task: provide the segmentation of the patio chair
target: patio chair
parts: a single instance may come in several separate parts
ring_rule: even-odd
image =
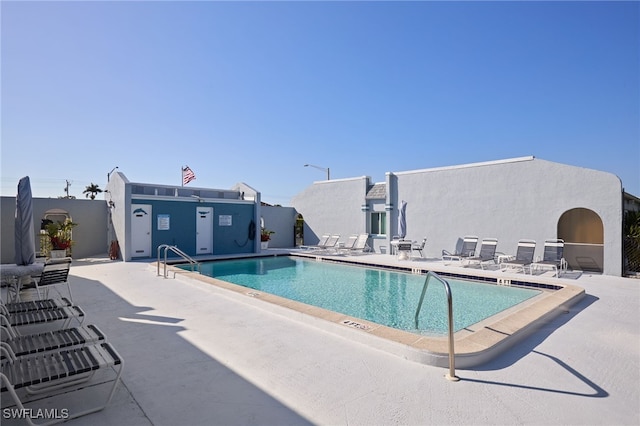
[[[40,275],[32,277],[34,283],[21,286],[21,291],[31,288],[35,288],[37,294],[39,299],[48,298],[49,289],[55,286],[61,286],[66,285],[70,300],[72,300],[72,295],[70,285],[68,279],[69,272],[72,259],[68,257],[67,258],[55,259],[51,259],[45,263],[44,267]],[[62,294],[56,289],[60,295]]]
[[[61,306],[24,311],[9,312],[3,304],[0,308],[0,326],[11,327],[17,330],[17,327],[40,326],[45,326],[60,329],[67,328],[70,323],[75,319],[80,325],[84,321],[85,315],[83,310],[79,307],[74,305],[68,306]],[[18,334],[22,334],[21,330]]]
[[[330,238],[330,234],[325,234],[320,237],[318,244],[314,245],[308,245],[310,246],[304,245],[300,246],[300,248],[308,250],[314,250],[321,249],[325,247],[328,239]]]
[[[324,246],[318,246],[319,248],[315,251],[318,251],[324,253],[329,253],[333,251],[336,252],[337,250],[337,246],[340,239],[340,235],[331,235],[327,240]]]
[[[503,272],[509,269],[523,270],[521,271],[526,274],[526,269],[529,268],[533,261],[536,244],[534,240],[523,239],[519,241],[515,258],[503,261],[501,264],[501,269]]]
[[[356,241],[353,246],[348,252],[351,255],[359,254],[363,254],[370,251],[370,248],[367,243],[368,241],[369,235],[368,233],[358,234]]]
[[[545,241],[544,248],[543,259],[532,263],[530,267],[531,274],[533,274],[534,269],[550,269],[554,271],[554,276],[559,277],[561,273],[567,269],[567,263],[563,256],[564,240],[560,239],[550,239]]]
[[[349,236],[346,242],[342,245],[337,248],[337,251],[341,253],[347,253],[351,251],[356,243],[358,239],[358,235],[353,235]]]
[[[85,327],[78,327],[24,335],[20,335],[11,327],[2,326],[2,338],[0,345],[5,345],[11,349],[16,357],[66,348],[76,346],[82,346],[106,340],[106,336],[94,325],[92,324]]]
[[[425,237],[420,244],[412,244],[411,248],[412,252],[415,251],[419,252],[421,258],[423,255],[422,251],[424,248],[426,244],[427,238]]]
[[[70,391],[82,392],[86,397],[75,398],[83,403],[95,401],[95,398],[87,397],[86,392],[94,393],[97,387],[89,386],[89,381],[97,375],[103,380],[101,373],[115,374],[115,378],[109,376],[113,383],[105,401],[86,409],[76,412],[71,412],[38,425],[49,425],[69,420],[102,410],[110,403],[121,376],[124,362],[121,357],[111,345],[104,343],[18,357],[6,346],[0,347],[3,358],[0,376],[1,388],[2,393],[6,392],[10,395],[18,409],[22,412],[28,412],[23,401],[27,402],[32,395],[47,397]],[[31,425],[36,425],[30,416],[25,416],[26,421]]]
[[[0,302],[0,313],[11,314],[34,311],[58,308],[63,307],[68,307],[73,305],[69,299],[64,298],[47,299],[4,303]]]
[[[459,252],[451,253],[445,250],[442,251],[442,260],[449,263],[455,261],[461,262],[465,259],[474,256],[476,248],[477,243],[479,239],[477,236],[464,236],[462,246]]]
[[[495,257],[497,244],[498,240],[495,238],[484,238],[481,243],[480,251],[478,256],[471,256],[466,259],[467,266],[474,265],[479,265],[484,270],[484,263],[490,262],[495,263]]]

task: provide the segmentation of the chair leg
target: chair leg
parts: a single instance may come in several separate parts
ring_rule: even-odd
[[[73,301],[72,294],[70,284],[68,280],[67,283],[67,287],[69,294],[69,299],[72,303]]]

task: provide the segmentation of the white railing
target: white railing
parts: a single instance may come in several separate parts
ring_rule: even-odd
[[[432,271],[428,271],[425,280],[415,316],[415,327],[418,328],[418,318],[428,286],[429,282],[432,277],[444,285],[447,297],[448,309],[448,328],[449,358],[449,372],[446,376],[446,378],[452,381],[458,381],[459,379],[455,374],[455,357],[453,331],[453,306],[451,290],[448,282]]]
[[[160,276],[160,272],[161,250],[164,250],[163,262],[164,266],[163,276],[167,279],[167,255],[168,251],[171,251],[179,256],[185,260],[190,264],[192,273],[194,271],[194,267],[197,267],[198,272],[200,272],[200,264],[177,247],[178,246],[172,245],[164,244],[157,247],[157,275]]]

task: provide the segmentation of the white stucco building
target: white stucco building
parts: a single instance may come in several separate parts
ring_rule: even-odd
[[[453,252],[459,239],[466,235],[498,238],[498,252],[515,254],[519,239],[537,240],[536,257],[542,257],[544,240],[558,237],[565,241],[565,256],[570,268],[621,276],[623,269],[623,216],[626,195],[619,177],[609,173],[552,162],[530,156],[525,157],[439,168],[387,173],[385,182],[373,183],[368,176],[316,182],[292,199],[292,205],[305,219],[305,244],[313,244],[319,235],[326,233],[346,235],[367,232],[371,234],[370,244],[376,252],[388,251],[390,241],[397,232],[398,207],[403,199],[407,203],[407,238],[419,241],[426,237],[425,257],[440,258],[443,248]]]

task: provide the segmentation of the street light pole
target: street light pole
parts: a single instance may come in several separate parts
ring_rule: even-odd
[[[330,180],[330,169],[328,168],[318,166],[310,164],[305,164],[304,167],[312,167],[326,172],[327,176],[327,180]]]
[[[118,166],[114,167],[107,175],[107,182],[109,182],[110,178],[110,176],[117,168],[118,170]]]

